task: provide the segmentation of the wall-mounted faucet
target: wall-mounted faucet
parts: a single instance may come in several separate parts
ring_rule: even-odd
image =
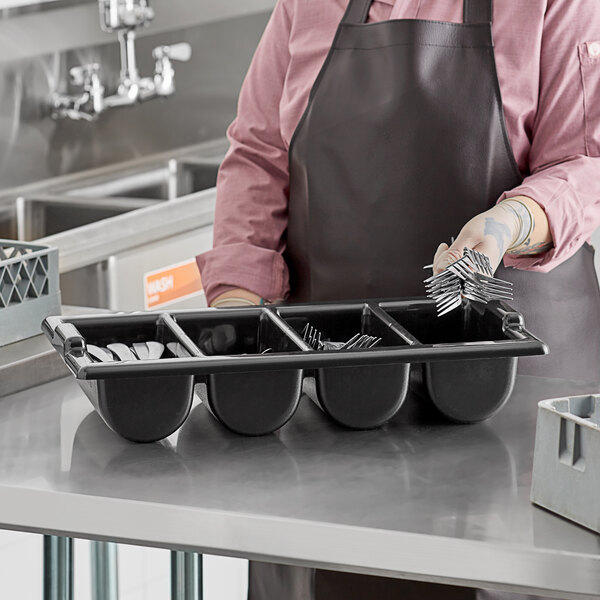
[[[136,28],[148,25],[154,17],[154,12],[147,0],[99,0],[101,28],[107,32],[117,32],[120,46],[121,66],[119,82],[116,92],[106,97],[100,77],[100,66],[95,62],[70,69],[71,82],[82,89],[81,94],[73,95],[54,94],[52,98],[52,118],[67,118],[90,121],[94,120],[103,112],[111,107],[127,106],[158,97],[167,97],[175,91],[173,61],[188,61],[191,56],[191,46],[187,43],[181,43],[168,46],[159,46],[154,49],[155,68],[153,77],[140,77],[137,66],[135,47]]]

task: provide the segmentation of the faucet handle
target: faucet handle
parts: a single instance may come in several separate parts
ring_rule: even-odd
[[[97,63],[90,63],[71,68],[69,72],[73,85],[84,86],[89,85],[92,79],[98,76],[100,71],[100,65]]]
[[[161,60],[165,58],[172,60],[183,62],[189,61],[191,57],[192,51],[191,45],[186,42],[182,42],[171,45],[164,45],[154,48],[153,53],[153,57],[157,60]]]

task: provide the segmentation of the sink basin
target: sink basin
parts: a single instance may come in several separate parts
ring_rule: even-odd
[[[215,187],[219,165],[219,161],[209,162],[189,160],[181,160],[171,159],[161,165],[149,169],[116,173],[109,176],[95,177],[88,180],[82,185],[61,191],[67,195],[85,198],[109,198],[113,197],[134,198],[157,200],[170,200]]]
[[[38,198],[24,198],[20,197],[12,201],[0,204],[0,238],[24,241],[31,241],[112,217],[140,208],[152,205],[153,201],[144,201],[127,198],[113,198],[100,201],[94,201],[89,199],[52,197]]]

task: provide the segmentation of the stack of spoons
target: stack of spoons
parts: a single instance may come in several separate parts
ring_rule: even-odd
[[[102,347],[91,344],[87,344],[87,352],[95,362],[113,362],[143,360],[155,360],[161,358],[164,352],[164,344],[152,340],[147,342],[137,342],[132,344],[131,347],[123,343],[109,343],[106,347]]]

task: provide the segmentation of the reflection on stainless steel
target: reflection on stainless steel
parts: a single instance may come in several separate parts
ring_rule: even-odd
[[[54,197],[31,198],[18,197],[12,202],[0,202],[0,238],[31,241],[48,236],[53,235],[122,214],[134,210],[153,205],[152,201],[118,198],[114,198],[100,202],[93,202],[86,199]]]
[[[271,435],[254,438],[238,435],[227,430],[210,414],[205,404],[200,404],[194,408],[179,432],[177,442],[177,452],[185,461],[194,476],[194,482],[201,487],[194,492],[209,505],[218,505],[225,510],[237,510],[240,505],[240,484],[245,490],[242,494],[245,498],[245,510],[261,512],[269,498],[282,498],[285,510],[298,509],[310,501],[303,489],[296,459],[279,436]]]
[[[315,388],[310,381],[307,390],[314,402],[307,403],[281,432],[281,438],[292,452],[299,450],[303,459],[297,461],[302,475],[313,476],[318,455],[326,455],[329,470],[333,473],[348,471],[350,462],[356,473],[336,478],[339,492],[338,508],[348,514],[359,514],[362,524],[377,527],[384,519],[394,523],[394,527],[415,533],[425,530],[435,535],[482,540],[490,537],[505,541],[517,534],[510,526],[513,519],[518,487],[511,448],[506,445],[490,424],[471,426],[451,425],[436,413],[430,402],[412,392],[395,419],[379,431],[357,432],[343,429],[324,419],[314,400]],[[298,435],[309,431],[310,435]]]
[[[585,551],[586,553],[600,555],[600,536],[584,527],[574,526],[573,522],[559,517],[555,514],[533,505],[533,530],[534,542],[537,547],[545,547],[563,551],[566,549],[572,552],[580,552]]]
[[[64,8],[87,3],[95,3],[97,0],[28,0],[25,2],[22,0],[5,0],[2,5],[7,7],[0,9],[0,20],[4,19],[13,18],[20,15],[51,11],[57,8]]]
[[[73,189],[64,188],[66,194],[86,198],[109,198],[115,196],[132,198],[159,199],[170,200],[215,187],[216,183],[219,161],[209,162],[195,162],[190,158],[184,160],[170,159],[162,166],[124,174],[112,174],[89,178],[89,181],[81,182]]]
[[[153,77],[141,77],[138,70],[136,54],[136,31],[138,27],[146,27],[154,18],[154,12],[146,0],[99,0],[101,27],[105,32],[118,32],[121,63],[120,76],[116,92],[112,95],[105,95],[105,88],[101,81],[101,66],[95,62],[73,67],[70,71],[72,83],[82,89],[81,93],[74,95],[53,93],[51,101],[51,109],[53,118],[69,118],[75,120],[94,121],[101,113],[110,108],[128,106],[150,99],[171,96],[175,90],[173,61],[187,62],[190,58],[192,50],[188,42],[157,46],[152,53],[155,63]]]
[[[414,397],[389,425],[377,431],[354,432],[336,427],[305,397],[295,418],[276,435],[255,438],[239,437],[221,428],[203,404],[195,408],[181,430],[166,443],[143,445],[129,444],[108,430],[90,407],[74,381],[66,379],[2,399],[0,403],[0,522],[6,526],[162,546],[202,550],[283,562],[476,586],[556,596],[565,599],[600,594],[600,557],[597,536],[531,505],[529,494],[537,401],[546,397],[592,391],[592,387],[563,381],[520,377],[508,407],[486,425],[453,426],[439,420],[429,405]]]
[[[169,501],[171,485],[178,489],[184,503],[193,493],[194,482],[189,470],[189,465],[176,453],[168,440],[150,444],[134,444],[126,441],[106,427],[102,420],[96,412],[91,412],[80,423],[73,438],[71,466],[69,473],[70,488],[88,494],[93,488],[97,494],[112,496],[111,490],[101,481],[108,479],[119,483],[111,489],[119,496],[125,488],[131,486],[132,493],[139,486],[139,475],[143,473],[145,493],[147,500],[156,502]]]
[[[168,6],[165,14],[158,15],[152,30],[161,31],[160,35],[146,35],[137,41],[141,67],[146,71],[152,68],[151,52],[158,44],[170,45],[183,40],[191,45],[196,60],[178,66],[177,92],[166,102],[148,102],[129,110],[108,111],[98,122],[80,124],[67,119],[56,121],[48,120],[47,101],[52,92],[67,93],[65,75],[71,67],[94,62],[103,65],[103,85],[111,89],[117,86],[119,77],[119,51],[117,45],[87,34],[75,45],[80,49],[53,54],[53,48],[44,46],[41,54],[19,60],[7,59],[0,64],[0,187],[4,190],[48,178],[156,154],[222,137],[235,114],[237,95],[251,57],[268,18],[268,9],[257,13],[259,4],[274,4],[273,0],[248,0],[242,7],[235,3],[212,2],[200,11],[186,0]],[[47,14],[8,19],[0,29],[0,50],[11,56],[11,37],[21,25],[20,19],[35,18],[40,40],[50,37],[57,48],[72,35],[81,36],[81,31],[62,31],[59,36],[49,24]],[[92,6],[69,8],[87,10],[80,27],[88,27]],[[14,43],[14,48],[28,46],[24,32]],[[246,15],[215,22],[219,13]],[[198,25],[212,14],[212,22]],[[189,28],[182,30],[182,23],[189,23]],[[97,46],[85,47],[91,41]],[[98,27],[99,36],[106,36]]]

